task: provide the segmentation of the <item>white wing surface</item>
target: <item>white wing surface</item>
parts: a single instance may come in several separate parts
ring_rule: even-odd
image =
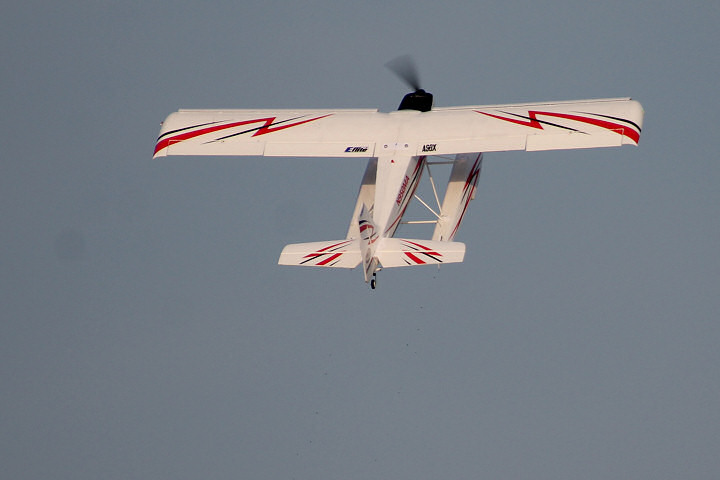
[[[416,155],[434,155],[515,150],[548,150],[635,145],[639,142],[644,112],[639,102],[627,98],[563,102],[436,108],[428,112],[406,110],[384,113],[373,110],[181,110],[170,115],[163,124],[153,156],[178,155],[252,155],[300,157],[306,156],[353,157],[374,157],[397,150]]]
[[[373,110],[181,110],[170,115],[164,122],[156,144],[154,156],[177,155],[233,155],[311,157],[330,156],[334,157],[349,156],[366,158],[373,156],[375,142],[383,115]]]

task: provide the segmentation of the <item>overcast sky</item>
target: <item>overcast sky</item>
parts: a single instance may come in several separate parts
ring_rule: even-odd
[[[0,456],[4,479],[427,479],[718,479],[720,472],[720,167],[718,163],[720,4],[706,1],[502,2],[415,1],[203,2],[141,1],[10,2],[0,17]],[[276,260],[284,244],[344,237],[366,160],[196,157],[150,158],[162,119],[177,108],[396,108],[407,88],[382,65],[405,52],[415,56],[424,86],[441,106],[633,96],[647,111],[639,148],[486,154],[478,192],[457,238],[468,245],[464,264],[382,271],[376,292],[368,290],[359,271],[279,267]],[[406,226],[402,234],[421,238],[430,231]]]

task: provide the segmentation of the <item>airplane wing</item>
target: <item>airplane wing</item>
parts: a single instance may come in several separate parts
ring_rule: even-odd
[[[367,110],[181,110],[170,115],[164,122],[155,148],[154,157],[170,155],[239,155],[304,157],[375,157],[384,153],[400,150],[416,155],[434,155],[515,150],[528,151],[638,145],[644,113],[640,103],[629,98],[560,102],[436,108],[428,112],[404,110],[387,113]]]
[[[236,155],[301,157],[306,156],[318,157],[325,156],[339,157],[346,156],[367,158],[374,156],[374,145],[383,115],[374,110],[181,110],[169,115],[164,122],[155,148],[154,157],[170,155]]]
[[[428,145],[420,145],[421,149],[435,149],[439,154],[520,150],[535,151],[620,146],[625,144],[638,145],[644,113],[640,103],[629,98],[545,103],[519,104],[436,109],[437,123],[454,123],[455,129],[451,131],[446,130]],[[431,139],[434,135],[428,130],[423,138]]]

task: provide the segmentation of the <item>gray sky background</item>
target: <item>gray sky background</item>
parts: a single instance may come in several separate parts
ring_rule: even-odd
[[[11,2],[0,15],[0,248],[0,460],[4,478],[331,479],[487,478],[494,479],[720,478],[720,167],[718,163],[720,6],[717,2],[526,2],[417,2],[166,2]],[[643,102],[646,118],[639,148],[487,154],[477,195],[458,237],[469,248],[463,265],[382,271],[377,292],[368,291],[359,272],[278,267],[277,256],[285,243],[343,238],[366,161],[325,159],[151,157],[161,119],[178,108],[335,107],[395,109],[406,89],[382,64],[405,52],[416,56],[424,84],[440,106],[631,96]],[[428,232],[405,229],[404,235],[422,236]]]

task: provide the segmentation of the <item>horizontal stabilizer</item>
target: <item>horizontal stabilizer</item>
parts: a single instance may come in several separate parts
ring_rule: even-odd
[[[453,242],[392,238],[383,238],[376,251],[376,255],[383,268],[450,263],[463,262],[465,251],[465,244],[460,242]]]
[[[460,242],[452,242],[395,238],[382,238],[375,252],[376,257],[383,268],[401,267],[419,265],[427,265],[462,262],[465,254],[465,244]],[[292,244],[285,246],[277,264],[288,265],[344,268],[353,269],[362,262],[359,243],[357,239],[347,240],[326,241]]]
[[[285,246],[279,258],[278,264],[283,265],[290,265],[324,267],[347,268],[351,269],[357,266],[361,261],[360,249],[358,240],[336,240],[334,241],[327,241],[292,244]]]

